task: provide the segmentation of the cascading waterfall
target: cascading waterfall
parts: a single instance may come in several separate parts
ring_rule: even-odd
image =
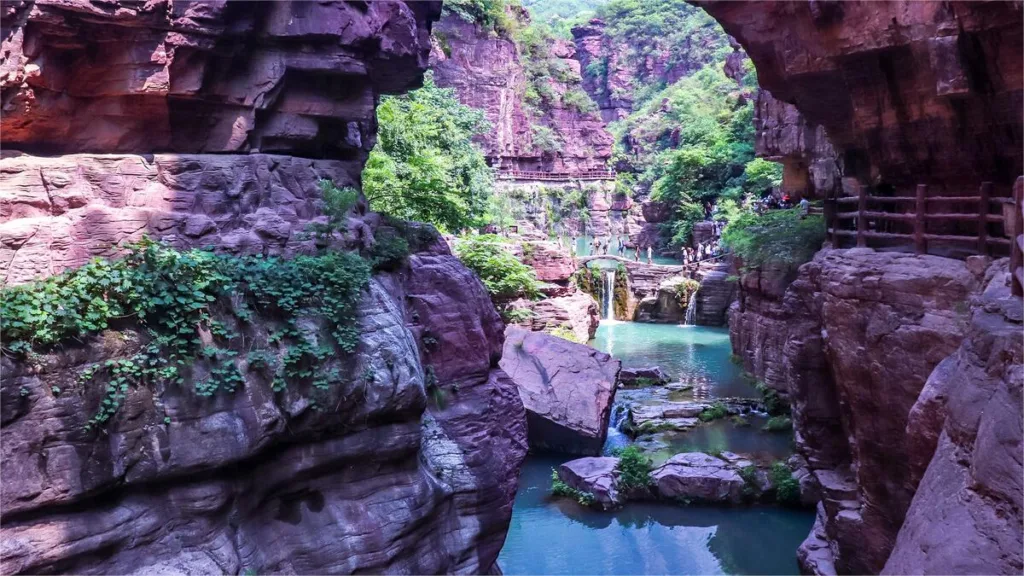
[[[604,285],[602,291],[602,302],[603,308],[602,319],[609,320],[614,320],[614,298],[615,276],[615,269],[603,270]]]
[[[629,411],[626,405],[615,403],[612,407],[610,415],[607,436],[603,451],[604,454],[611,454],[617,449],[622,448],[630,444],[630,438],[619,429],[628,415]]]
[[[691,295],[687,307],[684,321],[684,325],[695,325],[696,304],[697,300],[697,291],[695,290]]]

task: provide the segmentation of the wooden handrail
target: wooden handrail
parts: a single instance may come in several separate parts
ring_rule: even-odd
[[[973,243],[978,253],[987,255],[997,246],[1010,246],[1012,258],[1016,254],[1017,260],[1011,263],[1011,270],[1021,269],[1024,276],[1024,254],[1024,223],[1015,222],[1024,218],[1024,199],[1019,198],[1024,192],[1024,175],[1014,185],[1014,196],[1010,198],[992,197],[993,187],[991,182],[981,183],[978,196],[943,196],[929,197],[927,185],[917,185],[914,196],[871,196],[866,186],[858,185],[856,196],[826,198],[824,211],[828,226],[826,233],[831,237],[833,246],[839,246],[840,238],[855,238],[857,247],[867,246],[869,240],[912,240],[915,252],[919,254],[927,253],[929,241]],[[972,222],[977,224],[976,234],[972,235],[928,232],[928,222]],[[914,223],[912,233],[873,230],[870,221]],[[946,205],[952,203],[973,203],[976,207],[968,212],[950,212],[951,205],[929,214],[928,207]],[[990,213],[993,203],[1001,208],[1007,204],[1014,205],[1013,220],[1008,221],[1004,213]],[[989,226],[993,223],[1001,223],[1009,238],[991,236]],[[891,212],[871,207],[880,204],[904,204],[899,210]],[[855,230],[839,230],[839,222],[856,220]],[[856,210],[839,211],[840,206],[856,203]],[[1024,288],[1015,284],[1015,289]]]

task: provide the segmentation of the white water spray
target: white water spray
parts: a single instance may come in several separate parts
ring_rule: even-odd
[[[695,320],[697,297],[697,291],[695,290],[691,295],[687,307],[684,321],[684,325],[695,325]]]
[[[603,270],[604,284],[602,298],[603,310],[602,319],[609,320],[614,320],[614,298],[615,276],[615,269]]]

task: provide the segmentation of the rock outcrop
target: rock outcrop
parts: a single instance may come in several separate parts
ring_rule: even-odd
[[[527,412],[530,448],[570,454],[598,455],[605,442],[621,362],[588,346],[577,344],[554,336],[510,326],[506,329],[504,349],[499,365],[517,385]]]
[[[408,267],[373,279],[358,308],[359,345],[354,355],[337,366],[347,374],[360,374],[324,391],[314,403],[304,387],[273,392],[269,378],[243,367],[246,377],[236,392],[201,399],[186,386],[128,388],[124,404],[102,432],[83,428],[103,397],[103,387],[78,379],[86,366],[132,356],[147,336],[131,328],[110,332],[26,362],[3,358],[3,459],[9,474],[3,495],[2,560],[8,573],[70,572],[74,573],[191,572],[472,572],[492,570],[510,518],[519,465],[525,455],[525,415],[514,384],[496,365],[501,351],[502,324],[480,282],[438,243],[428,251],[412,256]],[[444,407],[427,401],[430,374],[449,397]],[[255,317],[248,338],[265,342],[270,325]],[[428,330],[439,344],[427,348],[416,335]],[[201,360],[191,372],[196,379],[206,375]]]
[[[651,475],[656,491],[661,498],[673,500],[692,500],[700,502],[739,504],[743,497],[744,479],[738,474],[738,467],[718,457],[698,452],[678,454],[670,458],[665,464],[653,471]],[[752,465],[749,461],[743,465]]]
[[[435,45],[431,53],[431,64],[438,86],[454,88],[461,103],[484,111],[493,128],[483,139],[485,153],[493,165],[515,170],[564,172],[603,169],[611,153],[612,139],[598,115],[575,108],[563,99],[565,93],[576,89],[581,81],[580,65],[575,58],[575,46],[558,38],[547,49],[551,69],[559,71],[541,80],[550,98],[532,110],[524,100],[528,80],[516,41],[466,20],[453,13],[444,16],[434,29]],[[557,150],[546,150],[535,143],[534,125],[550,130],[557,143]],[[514,10],[510,17],[527,21],[528,14]]]
[[[755,104],[755,155],[783,165],[782,191],[795,197],[807,196],[821,198],[840,189],[840,161],[822,126],[809,124],[805,117],[791,104],[775,99],[769,91],[763,89],[758,91]]]
[[[930,459],[883,571],[887,574],[926,573],[1017,573],[1022,571],[1022,492],[1022,389],[1024,382],[1024,355],[1022,351],[1022,299],[1009,297],[1007,268],[999,266],[972,310],[970,326],[959,350],[941,362],[932,373],[911,414],[907,431],[936,447]]]
[[[1024,39],[1020,33],[1024,15],[1017,4],[1006,2],[800,2],[775,1],[752,3],[705,0],[698,1],[744,48],[757,68],[759,84],[776,98],[794,105],[810,126],[822,126],[843,160],[844,177],[856,177],[866,183],[886,183],[903,190],[925,182],[934,194],[964,195],[964,189],[975,190],[980,181],[991,181],[1008,192],[1017,176],[1024,172],[1024,154],[1019,143],[1024,140],[1022,101],[1024,94]]]
[[[783,269],[767,270],[745,275],[741,283],[741,296],[729,319],[734,349],[758,380],[788,395],[792,405],[797,445],[823,492],[819,524],[801,552],[805,569],[814,571],[813,563],[833,567],[840,572],[878,572],[885,563],[934,447],[940,422],[914,414],[931,371],[958,348],[966,330],[969,298],[980,290],[981,280],[960,260],[876,252],[870,249],[824,250],[797,272]]]
[[[622,505],[623,499],[618,492],[616,473],[619,459],[615,457],[589,457],[573,460],[560,465],[557,471],[559,478],[570,487],[581,492],[592,494],[596,505],[604,509],[609,509]]]
[[[78,379],[87,365],[130,358],[151,337],[128,317],[111,331],[22,360],[4,355],[0,391],[5,476],[0,561],[9,573],[174,573],[492,572],[507,529],[521,461],[526,453],[526,416],[516,386],[499,367],[504,327],[481,283],[437,241],[391,273],[374,275],[358,306],[359,345],[352,356],[335,349],[328,359],[345,379],[313,394],[314,382],[283,390],[247,367],[246,351],[233,343],[244,376],[234,392],[202,397],[192,390],[213,368],[200,357],[183,386],[126,386],[123,403],[102,431],[84,426],[102,405],[104,389]],[[6,285],[56,273],[98,256],[117,256],[120,243],[149,235],[176,247],[212,247],[222,252],[290,256],[312,249],[305,227],[323,218],[318,178],[358,187],[362,165],[376,138],[375,104],[381,95],[416,87],[427,65],[430,24],[440,15],[440,2],[134,2],[38,0],[3,4],[0,92],[5,153],[0,160],[0,258]],[[338,242],[350,248],[371,246],[381,220],[358,201]],[[274,319],[255,315],[246,335],[266,340]]]
[[[540,332],[551,332],[557,330],[569,330],[579,342],[587,342],[593,338],[599,325],[600,318],[597,301],[588,294],[576,292],[569,295],[529,302],[524,300],[513,304],[513,308],[529,310],[530,316],[516,324]]]
[[[438,17],[441,2],[332,3],[296,2],[111,2],[95,0],[50,1],[40,0],[4,4],[1,74],[4,148],[40,154],[115,152],[242,153],[256,151],[364,161],[376,138],[375,104],[380,94],[405,90],[418,84],[428,61],[430,22]]]

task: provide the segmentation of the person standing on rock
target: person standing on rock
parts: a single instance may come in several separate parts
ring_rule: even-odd
[[[634,260],[635,262],[639,262],[640,254],[640,250],[639,243],[637,243],[635,247]]]
[[[619,238],[618,247],[618,255],[620,258],[624,256],[625,245],[621,238],[620,240]]]
[[[653,264],[652,255],[652,246],[649,244],[647,247],[647,263],[649,264]]]

